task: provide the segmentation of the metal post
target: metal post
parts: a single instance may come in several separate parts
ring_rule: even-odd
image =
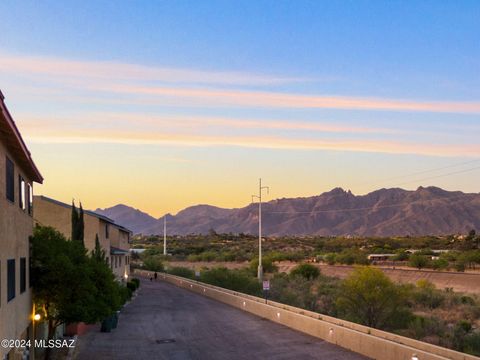
[[[258,214],[259,222],[259,262],[257,274],[259,281],[263,281],[263,276],[262,255],[262,190],[266,189],[268,194],[269,188],[270,187],[263,186],[262,188],[262,181],[260,177],[259,182],[259,195],[252,195],[252,201],[253,203],[253,198],[258,198],[259,202],[259,216]]]
[[[261,281],[263,280],[263,276],[262,255],[262,190],[261,177],[259,180],[259,261],[257,277]]]
[[[166,238],[166,214],[164,217],[164,252],[163,252],[165,256],[167,255],[167,251]]]

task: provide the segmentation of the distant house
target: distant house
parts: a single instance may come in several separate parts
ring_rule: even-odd
[[[4,97],[0,90],[0,339],[11,339],[24,340],[30,337],[32,333],[32,296],[30,286],[29,259],[29,238],[32,234],[33,228],[33,207],[32,203],[33,189],[33,182],[42,183],[43,179],[39,171],[35,165],[16,125],[4,103]],[[13,349],[0,346],[0,359],[22,358],[24,349]]]
[[[385,261],[390,259],[396,256],[396,254],[369,254],[367,257],[368,260],[373,261]]]
[[[90,252],[94,250],[96,236],[98,235],[100,245],[105,254],[107,262],[118,279],[122,279],[127,278],[130,274],[130,251],[131,231],[116,223],[111,219],[107,217],[88,210],[84,210],[84,240],[85,248]],[[36,209],[35,214],[35,222],[41,225],[53,227],[59,231],[67,238],[71,238],[72,223],[71,218],[72,206],[45,196],[34,196],[33,202]]]

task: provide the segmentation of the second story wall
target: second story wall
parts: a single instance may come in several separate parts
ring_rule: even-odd
[[[71,216],[72,209],[71,206],[43,196],[34,196],[35,216],[35,222],[43,226],[49,226],[53,227],[63,234],[67,239],[71,238],[72,227]],[[84,217],[85,228],[84,229],[84,243],[86,248],[90,253],[95,247],[95,240],[97,233],[99,238],[100,244],[108,258],[110,251],[110,231],[112,224],[105,220],[85,212]]]

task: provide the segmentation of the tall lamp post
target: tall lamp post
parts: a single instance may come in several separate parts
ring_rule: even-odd
[[[166,215],[164,215],[164,249],[163,253],[166,257],[167,253],[166,236]]]
[[[267,190],[267,195],[269,191],[269,187],[265,186],[262,186],[262,180],[260,177],[259,182],[259,194],[257,195],[252,195],[252,203],[254,202],[254,198],[258,198],[259,209],[259,213],[258,217],[259,221],[259,262],[257,276],[260,282],[261,281],[263,280],[263,276],[262,255],[262,192],[263,190]]]

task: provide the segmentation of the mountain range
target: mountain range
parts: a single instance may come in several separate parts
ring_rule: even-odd
[[[419,187],[416,191],[411,191],[398,188],[380,189],[367,194],[357,196],[340,188],[336,188],[317,196],[296,198],[284,198],[262,203],[262,233],[266,236],[302,235],[343,236],[400,236],[439,235],[465,233],[472,229],[480,229],[480,194],[447,191],[437,187]],[[206,205],[191,206],[173,215],[167,214],[167,233],[172,235],[205,234],[213,229],[218,233],[243,233],[258,234],[258,204],[251,204],[242,208],[229,209]],[[157,219],[144,212],[125,205],[120,204],[109,208],[95,210],[99,213],[132,230],[135,234],[156,235],[163,234],[163,217]]]

